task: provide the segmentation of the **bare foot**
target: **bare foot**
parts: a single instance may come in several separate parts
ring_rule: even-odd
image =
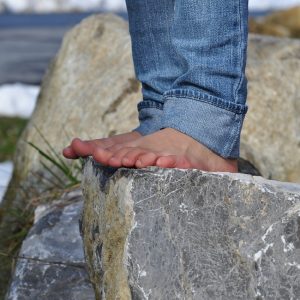
[[[96,147],[92,157],[100,163],[114,167],[134,167],[141,168],[149,166],[156,166],[166,168],[200,169],[205,171],[226,172],[237,172],[237,161],[232,159],[225,159],[216,154],[192,138],[172,128],[166,128],[149,135],[141,137],[132,141],[114,145],[106,148],[100,147]]]
[[[73,139],[70,145],[63,150],[63,154],[66,158],[71,159],[76,159],[80,157],[84,157],[92,155],[96,148],[101,148],[105,149],[113,146],[117,144],[129,142],[139,138],[143,135],[135,131],[134,131],[132,132],[126,133],[113,136],[113,137],[98,139],[93,140],[83,141],[78,138]]]

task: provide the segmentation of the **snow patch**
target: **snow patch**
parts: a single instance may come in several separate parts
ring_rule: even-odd
[[[8,161],[0,163],[0,202],[1,202],[6,191],[7,186],[11,178],[13,170],[13,164],[11,161]]]
[[[86,1],[78,0],[0,0],[0,7],[4,7],[8,10],[15,13],[29,12],[44,13],[51,12],[84,11],[98,10],[119,11],[126,11],[126,7],[125,0],[84,0]],[[250,10],[261,10],[280,9],[300,5],[300,0],[249,0],[249,6]]]
[[[286,1],[280,0],[249,0],[249,9],[252,10],[257,10],[255,11],[263,10],[280,9],[287,8],[295,6],[300,5],[300,0],[284,0]]]
[[[42,13],[57,12],[80,11],[105,10],[116,11],[125,11],[126,9],[125,0],[84,0],[86,1],[78,0],[0,0],[0,5],[3,5],[8,11],[16,13],[29,12]]]
[[[17,83],[13,84],[7,84],[0,86],[0,116],[15,117],[30,118],[31,115],[35,107],[36,102],[39,92],[40,88],[38,86],[28,85]]]

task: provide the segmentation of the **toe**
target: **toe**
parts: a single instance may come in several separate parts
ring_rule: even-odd
[[[152,152],[148,152],[148,153],[143,154],[139,156],[136,162],[135,166],[138,168],[144,168],[148,166],[154,166],[157,159],[158,158],[157,154],[156,154]]]
[[[146,151],[140,148],[130,148],[133,150],[131,150],[123,157],[122,161],[122,165],[126,167],[134,167],[137,160],[139,156],[145,153]]]
[[[193,167],[192,165],[187,158],[183,156],[169,155],[167,156],[163,156],[158,158],[156,162],[156,166],[163,168],[175,168],[188,169]]]
[[[105,149],[99,147],[94,150],[92,155],[94,160],[104,165],[109,165],[108,162],[113,155],[113,153]]]
[[[194,167],[186,157],[181,155],[170,155],[166,156],[162,156],[157,159],[156,166],[160,167],[161,168],[170,168],[187,169],[191,169]]]
[[[93,155],[92,154],[94,150],[94,144],[89,142],[80,140],[79,138],[76,138],[72,140],[71,145],[72,150],[77,156],[84,157],[91,155]]]
[[[163,156],[158,158],[156,162],[156,166],[163,168],[175,168],[176,164],[176,156],[174,155],[171,155],[167,156]]]
[[[77,159],[78,157],[78,156],[69,145],[68,147],[64,148],[62,152],[62,153],[65,158],[72,159]]]
[[[118,167],[125,166],[127,165],[123,165],[122,161],[123,159],[127,154],[129,152],[133,149],[132,148],[126,147],[124,148],[122,148],[114,152],[110,159],[109,158],[108,164],[113,167]]]

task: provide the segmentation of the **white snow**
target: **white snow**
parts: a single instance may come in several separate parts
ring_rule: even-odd
[[[34,109],[38,94],[40,89],[38,86],[28,85],[17,83],[13,84],[7,84],[0,86],[0,116],[11,116],[9,117],[17,116],[25,118],[30,118],[31,115]]]
[[[29,12],[45,13],[49,12],[72,11],[87,11],[99,9],[115,11],[124,11],[126,8],[125,4],[125,0],[0,0],[0,4],[2,3],[8,10],[17,13],[26,12],[31,11]]]
[[[112,11],[125,11],[126,9],[125,0],[0,0],[0,6],[4,6],[10,11],[17,13],[24,12],[35,12],[39,13],[65,11],[87,11],[91,10],[100,9]],[[258,10],[277,9],[300,5],[300,0],[249,0],[249,8],[252,10]]]
[[[291,7],[300,5],[300,0],[249,0],[249,6],[250,10],[262,10],[279,9]]]
[[[24,118],[30,118],[35,106],[37,97],[39,92],[39,86],[26,85],[17,83],[15,84],[8,84],[0,86],[0,119],[2,115],[3,116],[11,117],[16,116]],[[1,202],[12,174],[13,169],[13,165],[11,161],[8,161],[0,163],[0,202]]]
[[[2,200],[8,184],[11,178],[13,169],[13,165],[12,162],[8,161],[0,163],[0,203]]]

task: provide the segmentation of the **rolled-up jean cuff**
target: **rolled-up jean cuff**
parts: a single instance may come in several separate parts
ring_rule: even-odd
[[[132,131],[136,131],[139,132],[142,136],[147,135],[155,132],[160,130],[161,128],[161,122],[163,111],[163,105],[162,103],[149,100],[144,100],[138,104],[138,108],[139,118],[140,125]]]
[[[190,136],[217,154],[225,158],[230,158],[234,159],[239,157],[240,139],[240,135],[244,118],[248,107],[238,105],[237,108],[231,105],[221,101],[218,106],[213,105],[213,101],[206,101],[206,99],[196,98],[197,97],[191,98],[186,97],[182,94],[178,97],[175,95],[165,95],[164,102],[164,107],[162,119],[162,128],[172,128]]]

